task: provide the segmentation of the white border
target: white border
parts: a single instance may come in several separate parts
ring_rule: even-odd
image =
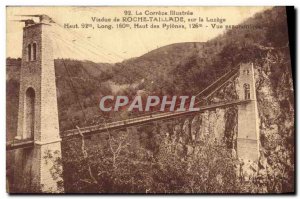
[[[163,6],[168,5],[175,5],[208,6],[261,6],[284,5],[293,5],[297,8],[299,8],[300,0],[264,0],[266,1],[259,0],[243,1],[245,2],[237,1],[213,0],[203,0],[199,1],[187,0],[131,0],[124,1],[110,0],[83,0],[68,0],[58,1],[50,0],[46,1],[40,0],[2,0],[0,3],[0,10],[1,8],[0,17],[0,35],[1,43],[0,54],[1,58],[0,77],[0,99],[2,99],[0,105],[0,119],[1,123],[0,127],[1,137],[1,141],[0,154],[1,162],[0,166],[1,170],[0,175],[0,194],[1,198],[16,197],[14,196],[9,196],[6,192],[6,181],[5,150],[6,130],[5,126],[6,122],[6,111],[5,107],[6,87],[6,5],[17,5],[28,6],[37,5],[41,6],[52,5],[62,6],[73,5],[95,5],[102,6],[125,5],[129,6],[138,5],[153,5],[151,6],[159,5]],[[86,198],[91,196],[89,196],[80,195],[76,197]],[[101,196],[92,196],[93,197],[112,197],[110,196],[99,195]],[[300,123],[299,116],[296,121],[299,126]],[[299,185],[299,180],[297,176],[297,181],[296,185]],[[297,27],[299,27],[299,20],[295,20],[297,21]],[[122,196],[122,198],[127,198],[132,196]],[[296,173],[300,173],[297,167],[296,169]],[[208,196],[211,197],[221,197],[219,196]],[[296,50],[298,56],[300,52]],[[296,160],[298,160],[299,156],[298,154]],[[35,197],[44,197],[40,195]],[[298,45],[296,43],[296,48],[297,50]],[[299,88],[298,82],[296,87]],[[297,135],[298,140],[299,142],[299,135]],[[297,186],[296,190],[300,191]],[[195,195],[195,197],[199,197],[199,195]],[[66,196],[58,196],[61,197],[68,197]],[[163,195],[158,197],[164,197]],[[298,79],[298,76],[295,78]]]

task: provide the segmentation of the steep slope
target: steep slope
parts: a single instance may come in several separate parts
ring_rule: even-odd
[[[114,81],[121,84],[127,83],[132,84],[144,80],[140,88],[145,89],[150,92],[157,92],[170,94],[175,93],[178,95],[183,94],[190,94],[198,92],[207,86],[227,70],[235,66],[241,62],[246,62],[251,61],[260,64],[270,48],[286,48],[288,44],[286,26],[286,16],[284,7],[276,7],[261,13],[259,13],[243,22],[239,27],[247,26],[255,28],[238,28],[230,29],[223,34],[205,43],[184,43],[171,45],[154,50],[140,57],[131,59],[117,64],[113,71]]]

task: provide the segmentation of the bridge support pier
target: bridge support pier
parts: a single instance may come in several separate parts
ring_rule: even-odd
[[[23,42],[22,59],[20,80],[19,103],[17,139],[22,140],[27,139],[34,140],[34,147],[15,150],[15,165],[14,169],[13,190],[18,193],[27,192],[31,193],[36,192],[52,193],[55,192],[63,192],[63,184],[61,176],[62,171],[61,158],[61,141],[59,131],[58,113],[55,74],[53,52],[51,37],[51,21],[45,16],[40,16],[40,23],[26,24],[23,30]]]
[[[14,183],[13,191],[18,193],[22,192],[35,193],[35,192],[40,193],[58,193],[63,191],[63,182],[61,176],[62,172],[61,161],[61,148],[59,140],[58,142],[40,145],[41,144],[35,144],[33,148],[16,149],[15,154],[15,162]]]
[[[238,105],[238,125],[237,148],[237,153],[238,157],[244,161],[248,162],[250,161],[254,162],[258,160],[259,156],[259,125],[258,121],[259,121],[257,105],[254,72],[253,64],[240,64],[240,73],[237,86],[238,95],[240,100],[251,100],[251,103],[242,104]]]

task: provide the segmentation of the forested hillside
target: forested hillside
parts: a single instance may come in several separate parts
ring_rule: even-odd
[[[147,90],[153,92],[159,92],[166,93],[173,92],[178,95],[183,94],[192,94],[198,92],[207,86],[219,76],[227,69],[235,66],[241,62],[253,62],[260,65],[270,50],[276,50],[280,49],[286,58],[289,59],[286,18],[285,8],[275,7],[246,20],[241,25],[251,25],[257,29],[233,29],[205,43],[192,43],[171,45],[167,47],[173,49],[164,54],[166,47],[159,49],[153,51],[140,57],[129,60],[116,65],[113,70],[115,81],[121,83],[132,83],[132,78],[127,78],[130,74],[134,74],[135,81],[142,79],[146,80],[142,86]],[[180,48],[181,45],[184,49]]]

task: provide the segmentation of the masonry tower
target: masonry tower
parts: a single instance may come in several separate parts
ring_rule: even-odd
[[[47,15],[40,15],[37,23],[32,20],[25,20],[25,26],[23,29],[23,38],[22,59],[20,80],[19,103],[18,122],[17,135],[16,139],[22,140],[27,139],[34,140],[34,148],[16,149],[15,156],[15,164],[13,184],[18,191],[40,192],[59,192],[63,191],[63,186],[61,176],[59,175],[62,171],[62,165],[57,165],[57,161],[61,158],[61,141],[59,133],[58,113],[55,74],[53,52],[53,48],[51,38],[51,24],[53,21]]]
[[[241,64],[239,73],[240,73],[238,82],[237,87],[238,95],[240,100],[250,100],[250,102],[248,103],[238,105],[238,126],[237,147],[237,151],[238,157],[246,161],[257,161],[259,157],[259,133],[258,114],[255,83],[253,63],[248,63],[246,64]]]

